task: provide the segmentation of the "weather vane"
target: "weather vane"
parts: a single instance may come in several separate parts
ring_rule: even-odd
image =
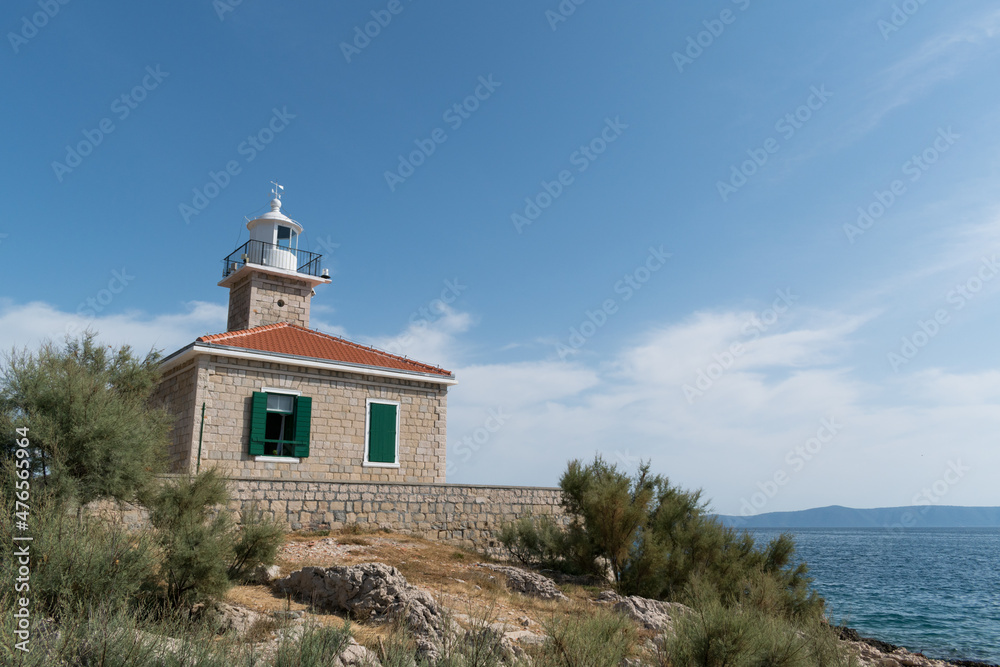
[[[284,188],[275,181],[271,181],[271,183],[274,187],[272,189],[272,193],[275,199],[279,199],[279,201]]]

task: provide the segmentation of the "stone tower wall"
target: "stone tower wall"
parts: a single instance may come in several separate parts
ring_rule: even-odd
[[[228,331],[247,329],[282,322],[287,322],[308,328],[312,288],[307,282],[290,277],[274,275],[258,271],[252,271],[231,286],[227,327]]]

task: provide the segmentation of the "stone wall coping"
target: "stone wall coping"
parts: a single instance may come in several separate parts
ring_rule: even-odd
[[[274,477],[225,476],[226,481],[243,482],[261,482],[294,484],[301,483],[313,483],[335,485],[394,486],[399,487],[421,487],[447,489],[487,489],[510,490],[549,491],[561,491],[560,487],[475,484],[416,482],[394,481],[368,481],[325,479],[293,479]],[[184,473],[167,473],[156,476],[165,479],[176,479],[189,476]]]

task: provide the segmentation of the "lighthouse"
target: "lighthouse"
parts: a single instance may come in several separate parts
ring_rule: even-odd
[[[284,322],[308,328],[310,304],[316,286],[330,283],[329,273],[321,268],[322,255],[298,248],[303,228],[301,224],[285,215],[281,210],[282,187],[273,181],[272,198],[269,212],[247,222],[250,239],[223,259],[223,279],[217,284],[230,290],[227,331],[235,331]]]

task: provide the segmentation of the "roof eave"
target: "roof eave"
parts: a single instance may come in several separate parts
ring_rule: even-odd
[[[213,354],[226,357],[285,363],[291,365],[391,378],[426,382],[450,386],[459,383],[452,372],[446,375],[343,362],[311,357],[264,351],[205,342],[195,341],[165,358],[161,363],[161,370],[166,371],[199,354]]]

